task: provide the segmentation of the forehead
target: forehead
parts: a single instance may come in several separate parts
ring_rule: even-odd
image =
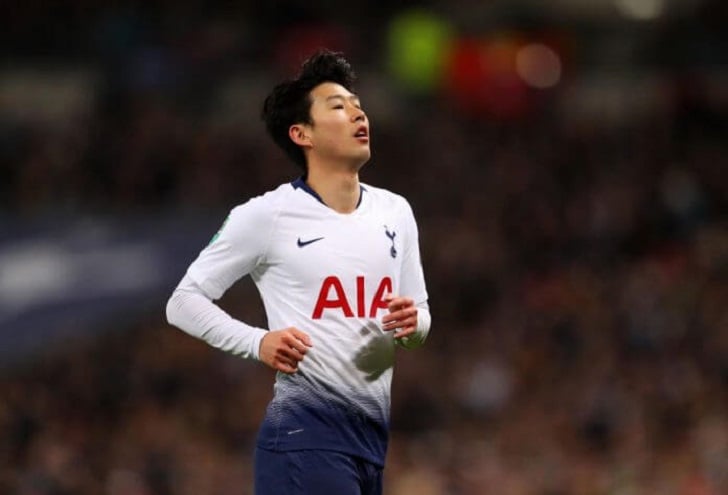
[[[313,103],[320,102],[324,102],[340,98],[349,99],[358,99],[357,95],[352,93],[340,84],[331,82],[324,82],[315,87],[310,93],[311,99]]]

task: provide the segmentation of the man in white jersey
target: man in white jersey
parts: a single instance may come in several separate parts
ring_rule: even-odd
[[[191,265],[167,304],[168,322],[218,348],[246,358],[257,359],[278,371],[271,401],[258,436],[255,459],[255,494],[376,495],[382,492],[382,472],[387,448],[392,370],[396,345],[410,349],[422,345],[431,327],[427,296],[420,259],[417,226],[410,206],[402,196],[359,182],[358,170],[370,159],[369,122],[353,89],[354,73],[341,54],[323,51],[306,60],[296,78],[277,85],[265,101],[262,115],[272,139],[304,170],[302,177],[234,208],[216,236]],[[234,282],[246,275],[252,276],[264,303],[269,329],[256,328],[232,318],[214,304]]]

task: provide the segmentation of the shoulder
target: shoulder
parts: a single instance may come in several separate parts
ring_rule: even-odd
[[[370,196],[371,200],[380,206],[389,210],[400,211],[411,214],[411,206],[405,197],[386,189],[370,185],[362,182],[362,186],[366,194]]]
[[[259,218],[265,221],[270,220],[275,217],[277,213],[285,202],[287,198],[293,191],[291,184],[285,183],[274,189],[249,199],[243,203],[236,205],[230,212],[230,221],[240,217],[251,218],[249,217]]]
[[[280,213],[282,207],[286,202],[287,197],[293,190],[290,184],[284,184],[263,194],[253,197],[231,209],[220,231],[224,236],[226,234],[232,238],[247,237],[251,235],[259,235],[269,233]]]
[[[412,208],[408,200],[403,196],[386,189],[377,187],[362,183],[362,187],[365,189],[365,194],[369,195],[369,199],[377,211],[386,212],[387,216],[393,215],[403,221],[407,224],[411,224],[416,222]]]

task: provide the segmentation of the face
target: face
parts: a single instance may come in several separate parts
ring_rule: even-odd
[[[358,97],[339,84],[328,82],[319,85],[310,92],[311,102],[310,114],[313,124],[302,126],[310,145],[309,152],[309,163],[313,160],[319,160],[331,163],[340,163],[357,169],[367,162],[371,156],[370,147],[369,122],[362,108]]]

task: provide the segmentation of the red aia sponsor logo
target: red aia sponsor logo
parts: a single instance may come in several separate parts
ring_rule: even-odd
[[[367,304],[365,292],[365,278],[361,276],[356,277],[356,294],[354,300],[350,300],[344,290],[339,278],[335,276],[329,276],[323,281],[311,319],[320,319],[325,309],[338,309],[343,312],[345,317],[354,317],[351,303],[355,303],[356,317],[365,317],[369,308],[368,314],[370,318],[375,318],[378,310],[387,308],[387,303],[384,299],[386,295],[392,293],[392,281],[390,277],[383,277],[371,301]]]

